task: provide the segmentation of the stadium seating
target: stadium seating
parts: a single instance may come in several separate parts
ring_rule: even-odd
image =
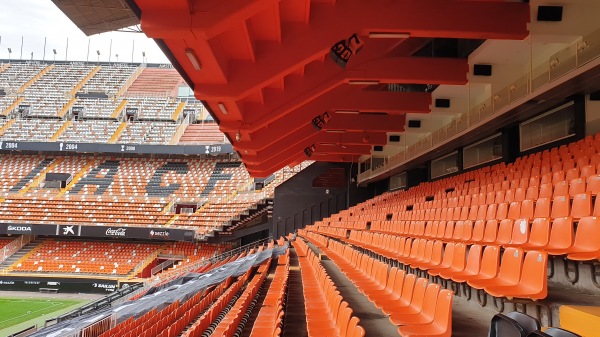
[[[96,120],[88,120],[74,123],[70,125],[62,135],[58,139],[58,141],[85,143],[107,143],[111,137],[119,127],[120,123],[114,121]]]
[[[133,74],[136,71],[137,67],[127,64],[113,64],[111,65],[102,65],[99,70],[90,81],[89,81],[81,88],[80,92],[87,94],[90,93],[102,93],[111,96],[115,96]]]
[[[158,96],[169,96],[174,97],[173,93],[176,89],[176,86],[183,81],[181,77],[175,69],[171,68],[145,68],[136,80],[128,89],[125,95],[129,97],[134,96],[151,96],[149,97]]]
[[[232,220],[266,199],[273,196],[275,186],[284,181],[281,173],[259,193],[245,190],[252,185],[252,180],[239,162],[222,159],[208,159],[170,160],[162,158],[149,159],[69,156],[50,157],[10,155],[0,157],[0,209],[0,220],[9,223],[104,225],[139,226],[169,226],[194,229],[200,237],[205,237],[216,230],[220,230]],[[65,188],[59,189],[50,186],[45,180],[46,173],[69,173],[73,179]],[[198,205],[197,212],[175,214],[175,206],[178,202]],[[286,179],[293,175],[287,174]]]
[[[143,243],[118,243],[86,241],[63,241],[45,240],[22,259],[11,266],[8,270],[28,272],[62,273],[102,274],[125,275],[131,271],[149,256],[158,251],[159,245]]]
[[[389,317],[392,323],[400,326],[399,333],[403,336],[423,335],[432,336],[451,336],[452,328],[452,292],[446,289],[441,290],[439,285],[422,278],[417,279],[414,274],[407,274],[402,270],[395,268],[389,268],[387,264],[379,261],[359,252],[355,249],[317,234],[302,230],[298,232],[317,246],[329,256],[355,285],[366,296]]]
[[[48,117],[58,117],[61,110],[71,100],[75,98],[69,98],[67,94],[74,90],[76,85],[85,79],[95,67],[81,63],[73,63],[71,64],[57,64],[43,76],[26,89],[24,93],[25,99],[24,104],[30,105],[30,111],[29,116]]]
[[[303,271],[302,276],[303,288],[306,305],[305,309],[307,322],[308,336],[330,336],[363,337],[365,334],[364,329],[358,325],[359,319],[353,315],[353,311],[343,299],[341,295],[337,292],[335,284],[329,278],[326,271],[320,264],[316,255],[301,241],[296,241],[294,245],[298,251],[300,267]]]
[[[224,141],[224,135],[219,131],[218,124],[214,123],[206,123],[204,124],[193,124],[188,126],[179,141],[179,144],[211,144],[220,143]]]
[[[178,86],[184,82],[173,68],[149,68],[125,64],[100,65],[80,62],[53,64],[38,62],[20,62],[0,66],[0,86],[6,95],[0,95],[0,141],[29,141],[50,142],[54,141],[162,145],[177,144],[186,128],[190,128],[182,144],[214,144],[227,142],[214,123],[206,127],[193,124],[204,119],[206,114],[202,103],[194,98],[178,97]],[[123,130],[117,128],[125,118],[128,107],[136,112],[132,122],[126,124]],[[182,119],[184,109],[186,113],[194,111],[194,118]],[[76,119],[70,113],[76,107],[79,111]]]

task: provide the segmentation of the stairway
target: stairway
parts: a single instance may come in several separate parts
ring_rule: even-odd
[[[44,241],[43,240],[37,239],[22,247],[21,249],[12,255],[10,257],[0,264],[0,271],[9,267],[14,263],[30,252],[40,244]]]
[[[176,91],[178,83],[182,80],[180,75],[175,69],[169,68],[145,68],[128,89],[125,95],[128,96],[138,96],[142,94],[149,96],[158,96],[165,95],[176,97]],[[172,95],[175,91],[175,96]]]
[[[222,143],[225,141],[225,137],[223,133],[219,130],[218,124],[214,123],[209,123],[205,124],[192,124],[188,125],[184,132],[179,140],[179,144],[213,144]]]

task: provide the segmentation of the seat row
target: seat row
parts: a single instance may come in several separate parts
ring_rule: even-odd
[[[300,265],[305,303],[305,312],[306,314],[308,337],[321,336],[364,337],[365,333],[364,329],[358,325],[359,319],[353,315],[353,311],[343,299],[336,287],[321,264],[320,264],[316,255],[306,244],[300,240],[295,240],[294,245],[297,251]]]
[[[399,326],[398,331],[402,337],[431,336],[449,337],[452,333],[452,307],[453,291],[442,289],[438,284],[429,282],[427,278],[417,278],[416,274],[411,274],[373,258],[351,247],[336,241],[330,240],[317,234],[302,230],[298,234],[314,243],[333,260],[340,269],[371,302],[389,316],[389,320],[394,324]]]

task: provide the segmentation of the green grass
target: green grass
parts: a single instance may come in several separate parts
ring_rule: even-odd
[[[49,299],[34,299],[12,298],[0,298],[0,330],[16,325],[20,323],[34,319],[42,316],[48,315],[49,318],[54,316],[48,314],[73,306],[82,302],[83,301],[71,300]]]

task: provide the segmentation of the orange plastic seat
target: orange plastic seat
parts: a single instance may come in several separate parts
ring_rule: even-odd
[[[562,195],[564,196],[559,196],[555,197],[552,204],[550,217],[553,218],[566,217],[570,216],[570,205],[571,205],[569,197]]]
[[[531,225],[529,239],[525,244],[521,245],[521,248],[527,250],[542,249],[547,246],[550,236],[550,223],[551,223],[549,218],[537,218],[533,220]]]
[[[512,268],[511,273],[506,276],[503,280],[499,280],[493,284],[485,287],[485,291],[495,297],[524,298],[537,300],[546,298],[547,294],[547,279],[548,257],[546,253],[537,251],[530,251],[525,254],[522,266],[518,266],[515,258],[515,264]],[[522,255],[522,252],[516,251],[509,253],[513,255],[518,253]],[[517,274],[520,277],[517,279]]]
[[[587,178],[587,192],[589,192],[593,195],[598,195],[600,192],[600,175],[592,175]]]
[[[529,241],[530,231],[529,219],[518,219],[514,221],[512,229],[511,238],[510,242],[503,244],[505,246],[513,246],[520,247],[524,245]]]
[[[462,281],[456,280],[463,276],[470,276],[477,275],[480,270],[480,265],[482,257],[482,245],[472,245],[469,249],[468,255],[466,259],[466,263],[462,263],[462,267],[460,257],[457,253],[456,258],[451,268],[449,268],[440,272],[439,276],[445,279],[452,279],[458,282]]]
[[[569,250],[568,258],[572,260],[584,261],[591,260],[600,259],[600,218],[593,216],[595,217],[584,217],[580,219],[577,228],[573,245]]]
[[[478,289],[483,289],[488,287],[501,286],[515,286],[519,282],[521,275],[523,263],[524,253],[522,249],[511,247],[505,249],[504,253],[502,255],[502,259],[500,263],[500,267],[498,273],[495,277],[487,279],[478,279],[468,280],[467,283],[472,287]]]
[[[415,287],[415,293],[413,297],[413,300],[409,306],[390,313],[389,320],[396,325],[413,325],[428,324],[433,322],[434,318],[438,295],[440,291],[440,285],[433,283],[428,283],[426,279],[419,279]]]
[[[568,196],[569,194],[569,186],[566,181],[562,180],[564,181],[560,181],[554,185],[554,188],[552,198],[555,198],[561,196]]]
[[[553,220],[550,233],[549,241],[544,249],[548,254],[555,255],[561,255],[569,253],[572,246],[573,245],[574,235],[573,219],[570,217],[563,217],[561,218],[557,218]]]
[[[457,243],[455,244],[447,244],[442,263],[435,268],[428,270],[428,274],[434,276],[439,276],[443,272],[447,270],[461,271],[464,270],[466,261],[466,245],[463,243]]]
[[[592,197],[590,193],[580,193],[582,194],[577,194],[573,196],[572,208],[570,216],[575,219],[578,219],[592,215]]]
[[[398,330],[399,334],[404,337],[423,337],[427,336],[444,337],[450,337],[452,334],[452,304],[453,294],[451,290],[443,289],[439,291],[433,316],[433,320],[431,323],[418,325],[412,324],[404,326],[400,326]]]
[[[538,198],[535,204],[535,209],[533,217],[535,218],[539,218],[550,217],[551,203],[549,198]]]
[[[500,257],[500,250],[498,246],[486,246],[483,252],[479,266],[479,269],[477,273],[473,274],[469,264],[468,263],[466,269],[465,267],[465,272],[460,275],[453,275],[452,279],[457,282],[465,282],[471,280],[483,280],[495,278],[498,272]]]

